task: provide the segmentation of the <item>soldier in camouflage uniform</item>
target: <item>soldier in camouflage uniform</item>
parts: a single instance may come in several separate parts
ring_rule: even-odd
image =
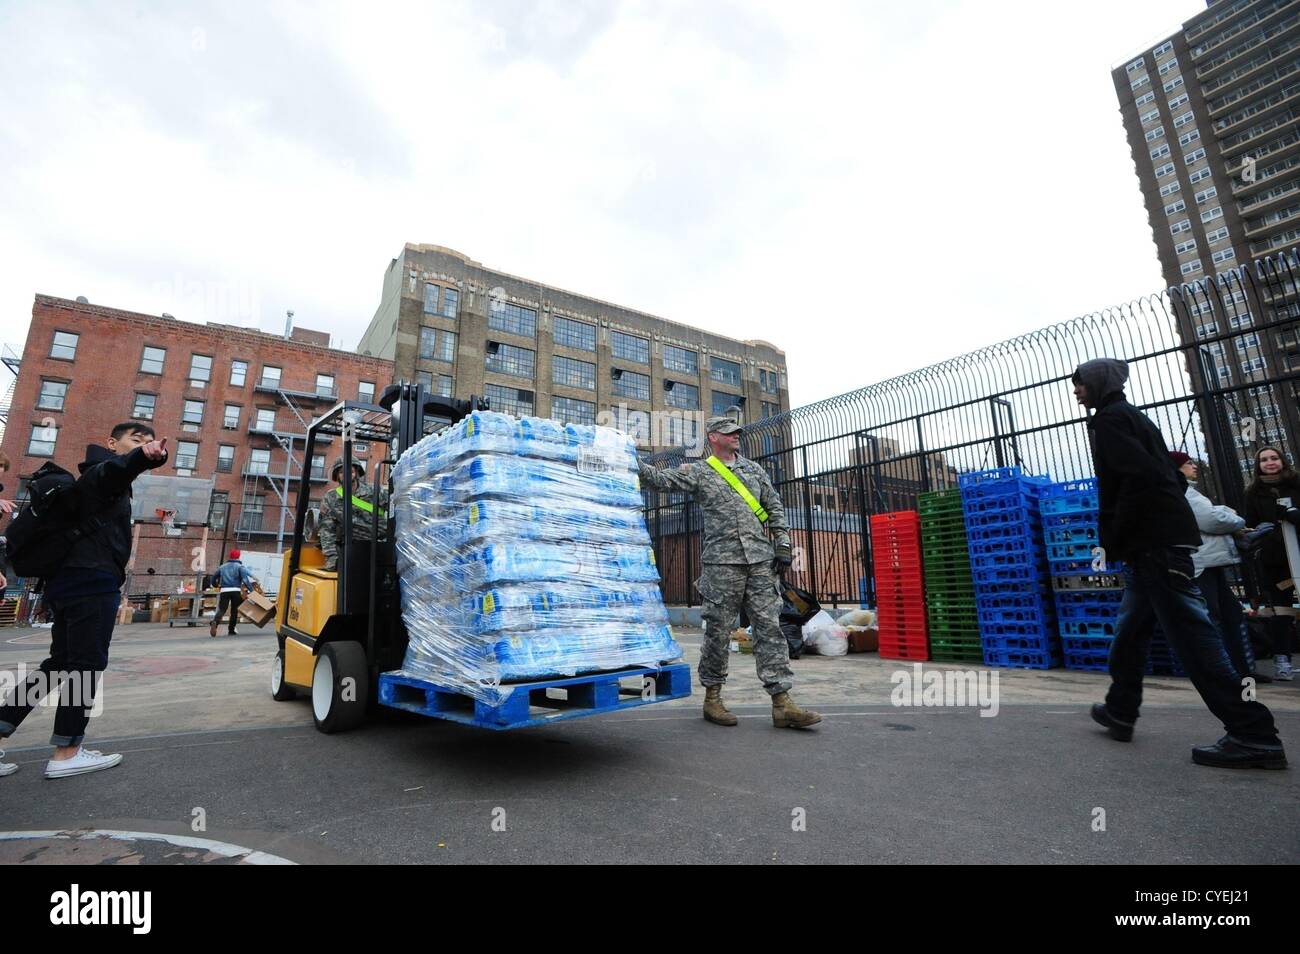
[[[705,426],[711,453],[745,486],[767,515],[764,522],[734,487],[706,459],[685,465],[675,471],[663,471],[641,462],[640,479],[658,490],[693,494],[703,514],[702,573],[695,585],[704,599],[705,634],[698,673],[700,683],[706,687],[704,718],[718,725],[735,726],[738,720],[722,704],[721,689],[727,675],[730,633],[742,606],[751,621],[757,674],[772,697],[775,726],[804,728],[822,721],[817,713],[799,708],[788,696],[793,682],[786,640],[780,630],[779,617],[782,604],[778,577],[792,565],[792,551],[782,502],[762,466],[737,454],[742,428],[733,416],[710,417]]]
[[[343,498],[344,490],[342,484],[343,460],[341,456],[335,461],[331,471],[331,478],[336,483],[326,494],[321,504],[318,528],[320,546],[326,558],[325,570],[336,570],[340,537],[343,531]],[[353,504],[351,520],[353,539],[370,540],[374,515],[358,504],[362,502],[373,506],[376,500],[381,511],[379,521],[379,539],[386,539],[389,498],[387,490],[380,487],[377,497],[375,491],[366,480],[364,466],[353,460]]]

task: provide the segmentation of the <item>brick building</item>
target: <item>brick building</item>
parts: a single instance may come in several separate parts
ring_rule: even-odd
[[[312,461],[303,461],[306,424],[339,400],[376,398],[393,378],[392,362],[330,348],[328,334],[297,327],[286,337],[229,325],[191,323],[38,294],[13,391],[1,448],[14,463],[17,482],[5,495],[22,497],[24,479],[48,459],[74,471],[88,443],[104,443],[113,425],[131,419],[151,422],[159,437],[169,438],[170,461],[154,475],[213,479],[205,566],[215,568],[228,548],[275,553],[292,535],[292,508],[304,483],[314,501],[327,489],[330,456],[337,453],[337,441],[320,448]],[[142,521],[131,592],[173,592],[181,579],[191,578],[192,549],[202,538],[196,527],[173,539]],[[358,447],[361,460],[379,461],[383,449]]]

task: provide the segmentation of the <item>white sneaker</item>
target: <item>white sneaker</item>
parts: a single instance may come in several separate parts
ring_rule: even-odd
[[[71,759],[56,761],[52,759],[48,762],[44,773],[46,779],[51,779],[90,773],[114,767],[121,762],[122,756],[118,754],[104,755],[98,751],[88,750],[83,747]]]
[[[1293,672],[1290,655],[1275,655],[1275,668],[1274,679],[1281,681],[1293,681]]]
[[[12,774],[18,770],[19,766],[13,763],[5,763],[3,760],[5,754],[4,750],[0,750],[0,778]]]

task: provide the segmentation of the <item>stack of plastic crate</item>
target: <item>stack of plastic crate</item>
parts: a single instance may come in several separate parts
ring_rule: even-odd
[[[919,514],[914,510],[871,515],[870,525],[876,586],[880,657],[885,658],[924,661],[929,659],[921,555]]]
[[[954,488],[919,494],[918,499],[930,655],[932,660],[956,662],[982,661],[982,648],[960,489]]]
[[[1119,566],[1107,563],[1099,546],[1097,482],[1091,478],[1052,484],[1045,489],[1040,505],[1066,668],[1089,671],[1106,671],[1123,592]]]
[[[1043,669],[1061,665],[1061,655],[1044,547],[1039,499],[1049,479],[1024,475],[1018,466],[959,475],[984,663],[991,666]]]

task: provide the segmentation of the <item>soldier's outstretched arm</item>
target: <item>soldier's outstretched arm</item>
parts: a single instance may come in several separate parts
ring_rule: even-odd
[[[639,460],[639,473],[640,479],[655,489],[695,494],[698,485],[698,474],[694,465],[688,465],[676,470],[659,469]]]
[[[318,527],[318,534],[321,549],[325,557],[327,568],[332,568],[331,564],[336,564],[338,551],[337,542],[337,524],[334,514],[323,509]]]
[[[764,471],[760,492],[759,501],[768,514],[767,526],[772,534],[774,545],[779,548],[783,546],[788,548],[790,544],[788,524],[782,501],[774,486]]]

